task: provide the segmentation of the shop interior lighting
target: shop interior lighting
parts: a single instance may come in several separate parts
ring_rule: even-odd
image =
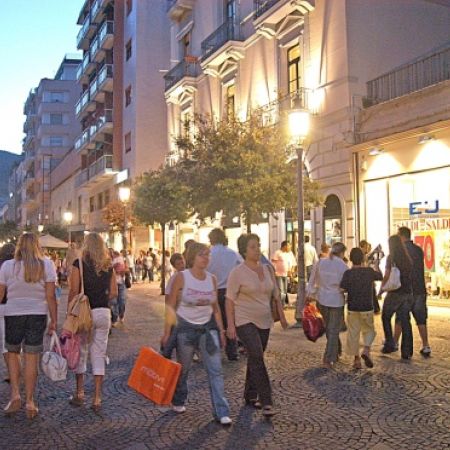
[[[435,137],[431,135],[423,135],[425,136],[420,136],[418,142],[420,144],[424,144],[431,141],[435,140]]]
[[[371,156],[375,156],[380,155],[383,151],[383,149],[379,147],[374,147],[369,150],[369,155]]]

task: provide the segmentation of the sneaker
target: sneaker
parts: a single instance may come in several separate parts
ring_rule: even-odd
[[[220,419],[220,423],[221,425],[228,426],[232,424],[232,421],[230,417],[226,416],[225,416],[221,418]]]
[[[172,410],[178,414],[180,414],[186,412],[186,407],[184,405],[176,406],[178,405],[173,405]]]
[[[431,348],[428,346],[423,347],[420,351],[420,354],[425,357],[429,357],[431,354]]]

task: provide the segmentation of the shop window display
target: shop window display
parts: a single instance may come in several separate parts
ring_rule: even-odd
[[[343,238],[342,227],[342,211],[341,204],[339,198],[335,195],[329,195],[326,199],[325,203],[324,212],[324,221],[325,241],[328,245],[332,245],[336,242],[342,242]]]

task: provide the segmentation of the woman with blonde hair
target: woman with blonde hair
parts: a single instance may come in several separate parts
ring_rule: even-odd
[[[25,360],[25,369],[24,374],[26,397],[26,416],[32,420],[39,413],[34,400],[34,394],[38,371],[39,356],[43,349],[43,338],[47,325],[47,314],[51,315],[48,327],[48,334],[55,332],[57,327],[57,305],[55,295],[56,272],[52,261],[44,257],[36,235],[32,233],[24,233],[20,238],[16,249],[14,259],[4,262],[0,270],[0,299],[4,296],[7,290],[7,302],[5,306],[5,340],[8,353],[8,364],[11,393],[10,400],[4,410],[7,415],[15,414],[21,407],[21,400],[19,387],[20,373],[20,353],[23,349]]]
[[[76,393],[70,400],[70,404],[74,406],[82,406],[84,402],[84,375],[87,369],[87,358],[89,354],[95,382],[95,393],[92,406],[93,412],[99,412],[101,407],[102,391],[102,385],[105,372],[105,365],[109,331],[111,324],[111,314],[109,302],[118,295],[116,279],[109,252],[101,236],[96,233],[90,233],[85,237],[81,258],[74,261],[70,277],[68,303],[81,292],[82,287],[80,273],[83,274],[84,293],[88,297],[92,313],[93,327],[89,337],[84,336],[82,340],[80,362],[75,370],[76,378]]]
[[[173,399],[173,410],[178,413],[186,412],[185,404],[188,393],[187,381],[193,356],[195,350],[200,350],[203,363],[208,375],[214,418],[223,425],[230,425],[229,406],[224,393],[224,385],[221,360],[221,349],[225,344],[225,334],[220,310],[217,299],[217,281],[214,275],[206,271],[209,262],[210,250],[206,245],[199,243],[192,243],[187,250],[186,257],[186,265],[188,269],[178,273],[175,278],[166,303],[166,323],[165,332],[161,342],[163,348],[167,345],[171,332],[171,316],[176,309],[177,321],[176,331],[177,339],[176,351],[178,361],[182,366],[182,370]],[[180,294],[179,302],[177,307],[177,299]]]

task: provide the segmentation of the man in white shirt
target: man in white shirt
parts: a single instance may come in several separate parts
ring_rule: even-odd
[[[310,244],[310,237],[306,235],[305,237],[304,235],[304,258],[306,270],[307,277],[307,281],[309,281],[314,264],[318,261],[318,258],[316,250],[314,246]]]
[[[227,246],[227,239],[223,230],[215,227],[208,235],[211,244],[210,257],[210,262],[206,270],[217,277],[218,296],[218,300],[225,329],[227,328],[227,324],[225,307],[226,289],[228,277],[232,269],[242,262],[241,256]],[[231,340],[227,338],[226,349],[228,360],[233,361],[238,360],[237,348],[237,344],[236,340]]]
[[[290,243],[287,241],[283,241],[281,244],[281,248],[274,253],[271,259],[275,269],[275,276],[280,290],[282,303],[288,304],[287,291],[288,276],[293,272],[297,264],[297,262],[291,250]]]

